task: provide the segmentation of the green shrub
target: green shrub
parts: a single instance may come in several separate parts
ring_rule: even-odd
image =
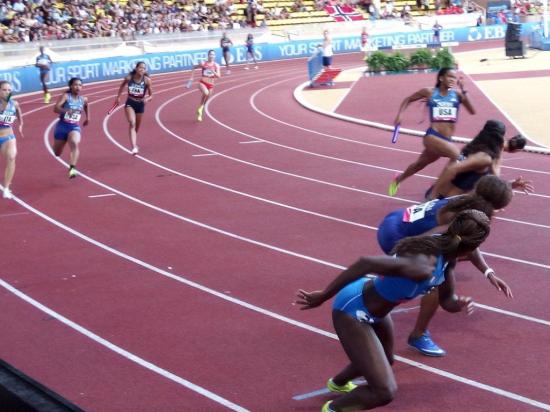
[[[387,56],[384,52],[378,51],[374,51],[366,60],[366,62],[368,66],[371,71],[377,71],[383,69],[381,68],[385,66],[385,63]]]
[[[447,68],[455,68],[455,63],[453,55],[446,49],[440,49],[433,58],[432,61],[431,67],[436,69]]]
[[[414,52],[410,57],[410,65],[413,66],[431,66],[431,61],[432,63],[433,56],[430,50],[428,49],[419,49]]]
[[[389,71],[401,71],[405,70],[409,67],[410,63],[408,58],[400,52],[397,52],[392,55],[387,56],[386,61],[385,59],[384,65],[385,69]]]

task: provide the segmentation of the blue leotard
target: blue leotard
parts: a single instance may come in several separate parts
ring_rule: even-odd
[[[416,282],[412,280],[401,277],[379,276],[374,279],[374,286],[379,295],[388,301],[393,302],[399,302],[406,301],[427,293],[445,281],[445,273],[448,263],[442,256],[438,256],[435,269],[432,273],[432,277],[422,282]]]
[[[389,254],[397,242],[406,237],[419,235],[428,231],[438,226],[437,217],[438,211],[449,202],[451,198],[433,200],[428,202],[393,211],[384,218],[378,228],[377,237],[379,244],[385,254]]]
[[[11,128],[13,124],[17,117],[17,113],[15,104],[13,100],[9,100],[4,110],[0,114],[0,128]]]
[[[427,103],[429,109],[431,122],[446,122],[455,123],[458,119],[458,112],[460,103],[460,99],[457,93],[452,89],[448,91],[446,96],[442,96],[440,93],[439,88],[434,88],[431,96]]]

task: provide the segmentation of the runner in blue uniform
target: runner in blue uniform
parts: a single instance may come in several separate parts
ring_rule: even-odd
[[[16,119],[19,121],[18,131],[23,138],[23,116],[19,104],[11,98],[12,91],[12,87],[10,82],[3,80],[0,83],[0,151],[6,162],[3,185],[3,198],[8,199],[12,199],[13,195],[10,189],[15,171],[15,162],[17,153],[16,138],[13,128]]]
[[[418,172],[441,157],[445,157],[453,161],[459,160],[460,154],[459,149],[452,143],[451,138],[454,133],[461,103],[472,114],[476,113],[460,80],[457,82],[455,69],[443,68],[438,72],[436,86],[432,88],[424,88],[405,98],[400,107],[394,122],[395,126],[401,123],[401,114],[412,102],[425,99],[430,113],[430,126],[427,130],[423,140],[424,149],[417,160],[408,166],[404,172],[394,177],[389,187],[388,192],[390,196],[395,196],[401,182]],[[453,89],[456,84],[460,90]]]
[[[40,54],[36,57],[36,61],[35,66],[39,68],[40,74],[40,79],[42,87],[44,94],[44,103],[48,104],[50,102],[51,96],[48,89],[47,84],[52,63],[53,63],[49,55],[44,52],[44,46],[39,47]]]
[[[69,90],[60,96],[54,108],[54,112],[59,114],[59,118],[54,131],[54,140],[53,151],[56,156],[60,156],[67,142],[70,148],[69,178],[73,178],[77,176],[77,172],[76,165],[80,154],[79,145],[81,138],[80,120],[83,112],[87,115],[82,126],[87,126],[90,120],[90,115],[88,103],[88,99],[80,95],[82,88],[82,83],[81,79],[75,77],[70,79],[69,84]]]
[[[378,227],[377,238],[381,248],[387,255],[391,253],[398,241],[407,237],[443,231],[456,215],[463,210],[471,209],[482,211],[490,218],[496,210],[502,209],[508,205],[512,199],[513,193],[510,184],[496,176],[484,176],[476,185],[474,193],[430,201],[422,204],[396,210],[387,215]],[[447,353],[433,341],[428,329],[429,323],[437,311],[438,305],[437,290],[422,297],[416,324],[408,339],[409,345],[427,356],[443,356]],[[512,292],[508,285],[496,275],[494,270],[489,267],[477,248],[467,257],[472,263],[491,283],[497,290],[501,291],[508,297],[512,297]]]
[[[489,218],[481,211],[469,210],[458,213],[446,232],[440,235],[420,236],[403,239],[395,246],[396,257],[369,257],[361,258],[337,277],[322,291],[307,292],[300,289],[296,303],[307,309],[315,308],[335,296],[332,313],[333,323],[340,342],[350,360],[350,364],[328,381],[327,386],[331,391],[345,393],[339,397],[325,403],[322,412],[335,412],[370,409],[390,403],[396,394],[397,386],[391,366],[393,362],[393,328],[390,312],[401,303],[427,293],[437,288],[439,292],[439,302],[444,309],[450,312],[464,311],[469,314],[474,310],[472,298],[455,295],[453,270],[458,257],[469,254],[481,245],[490,233]],[[364,376],[367,383],[357,387],[351,380]],[[369,278],[364,276],[373,274],[382,275]]]
[[[230,48],[233,44],[233,42],[228,38],[226,33],[224,32],[221,39],[220,40],[220,46],[222,50],[222,55],[224,59],[226,68],[226,74],[230,74],[230,68],[229,66],[231,54],[230,53]]]
[[[254,39],[252,34],[248,34],[247,37],[245,44],[246,50],[246,55],[247,63],[245,67],[245,70],[249,70],[249,66],[251,60],[254,62],[254,69],[258,69],[257,61],[256,60],[254,50]]]
[[[514,152],[522,149],[525,145],[525,139],[520,136],[516,136],[505,142],[504,137],[506,129],[502,122],[495,120],[489,120],[475,138],[463,148],[460,161],[447,165],[433,187],[428,190],[427,197],[429,199],[448,197],[470,192],[480,178],[488,174],[494,174],[498,176],[500,172],[501,156],[503,151]],[[530,181],[526,181],[520,176],[511,183],[513,189],[517,189],[528,193],[534,191]]]
[[[139,148],[137,144],[137,136],[142,120],[145,108],[145,103],[152,99],[152,81],[146,72],[146,66],[144,62],[137,62],[135,68],[125,77],[120,85],[116,99],[116,104],[120,104],[120,98],[127,85],[127,98],[125,104],[125,114],[129,124],[129,136],[131,147],[131,153],[136,156],[139,152]],[[146,98],[146,93],[149,96]]]

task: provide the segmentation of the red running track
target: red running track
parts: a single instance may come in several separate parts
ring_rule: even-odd
[[[3,265],[1,270],[0,319],[5,331],[0,337],[1,357],[83,408],[92,411],[176,411],[185,410],[318,411],[328,395],[309,396],[346,363],[332,330],[329,304],[315,311],[300,312],[292,303],[297,288],[322,288],[345,266],[362,254],[378,254],[374,228],[389,210],[417,201],[441,165],[436,165],[404,185],[399,199],[384,196],[389,179],[413,159],[421,144],[417,138],[403,139],[393,148],[388,133],[311,113],[292,100],[292,90],[305,80],[304,60],[263,64],[258,71],[247,72],[239,68],[219,81],[202,125],[193,121],[198,92],[182,88],[187,74],[155,76],[155,98],[148,106],[139,139],[142,154],[134,158],[128,154],[127,127],[121,110],[104,119],[119,82],[84,86],[94,117],[84,132],[79,178],[68,181],[65,168],[47,149],[54,117],[51,105],[42,105],[38,95],[18,98],[26,114],[25,139],[19,139],[18,167],[13,188],[18,201],[1,203]],[[400,391],[390,410],[404,411],[477,410],[521,411],[550,409],[550,384],[547,373],[549,328],[548,306],[550,220],[543,210],[550,201],[549,164],[542,155],[520,154],[506,157],[506,178],[520,173],[536,182],[537,196],[520,195],[493,226],[493,233],[484,247],[490,265],[513,287],[515,298],[508,301],[466,263],[459,266],[459,293],[471,294],[480,306],[472,317],[438,313],[431,331],[450,353],[443,359],[428,359],[409,350],[404,342],[416,316],[415,301],[395,315],[397,361],[395,369]],[[379,122],[395,110],[394,98],[386,94],[376,107],[364,104],[363,116]],[[492,114],[495,110],[481,93],[475,95],[477,107]],[[338,58],[343,68],[358,66],[358,54]],[[426,79],[420,76],[406,80],[413,87],[425,86]],[[362,103],[352,92],[348,98]]]

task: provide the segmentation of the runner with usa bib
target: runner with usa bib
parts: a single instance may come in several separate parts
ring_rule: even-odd
[[[461,80],[457,80],[456,70],[449,68],[443,68],[438,73],[435,88],[423,88],[404,99],[400,107],[394,122],[396,126],[401,125],[401,114],[413,101],[426,100],[430,118],[430,125],[425,134],[423,140],[424,149],[416,161],[410,164],[403,173],[396,175],[390,184],[388,190],[389,196],[395,196],[399,186],[404,180],[418,172],[441,157],[446,157],[452,162],[460,160],[460,151],[452,142],[451,138],[454,133],[461,103],[467,109],[470,114],[475,114],[475,110],[468,97],[467,92],[464,88]],[[458,85],[458,90],[454,88]]]

